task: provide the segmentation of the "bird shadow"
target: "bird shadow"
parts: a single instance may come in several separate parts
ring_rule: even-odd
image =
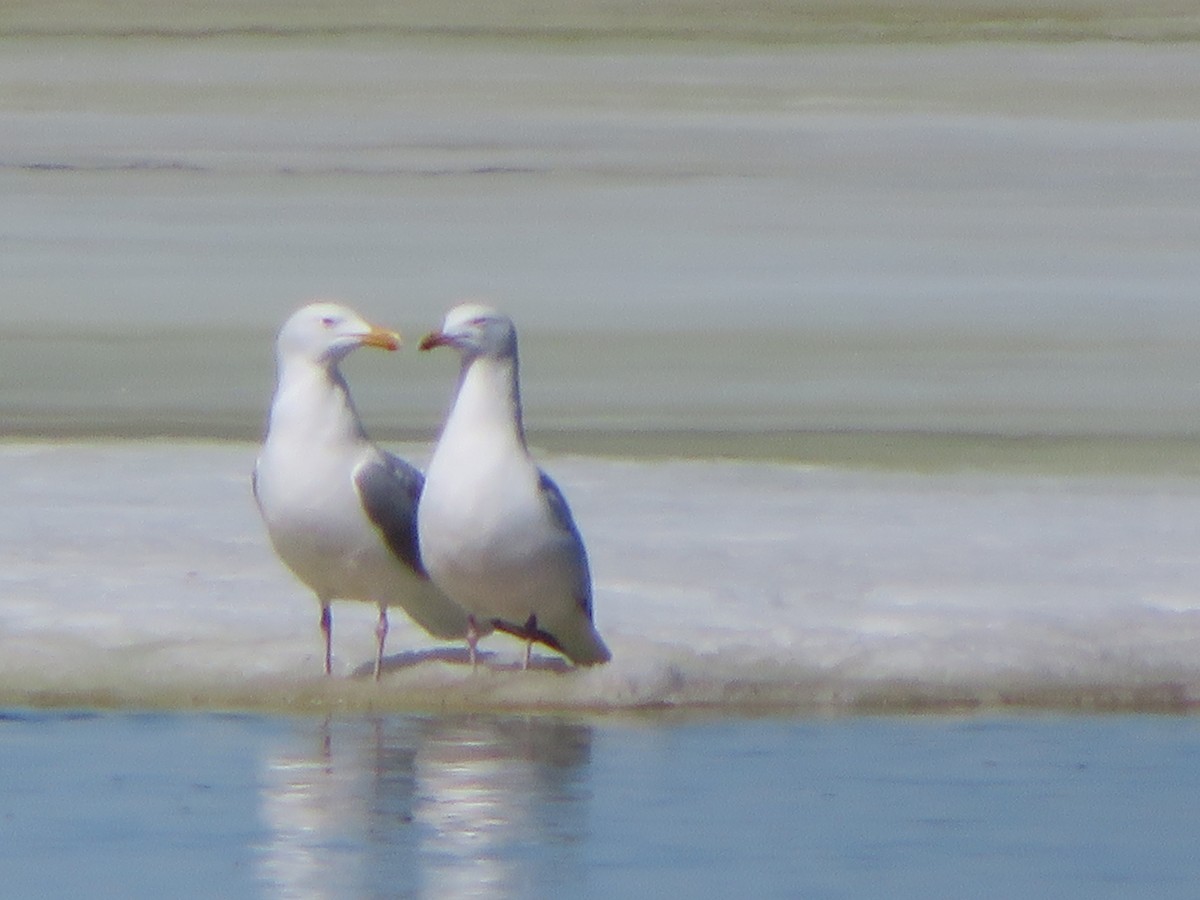
[[[466,648],[441,647],[406,651],[385,657],[382,661],[381,674],[410,669],[428,662],[440,662],[467,666],[471,665],[469,652]],[[535,655],[531,658],[528,671],[545,671],[563,674],[574,669],[565,659],[557,657],[543,657]],[[477,656],[479,667],[498,671],[522,671],[522,661],[498,662],[495,652],[479,650]],[[374,674],[374,664],[367,661],[352,671],[352,678],[371,678]]]
[[[528,669],[524,668],[521,661],[512,661],[495,664],[487,664],[487,668],[497,671],[543,671],[559,673],[565,673],[575,670],[566,660],[555,657],[541,657],[535,656],[530,659]]]

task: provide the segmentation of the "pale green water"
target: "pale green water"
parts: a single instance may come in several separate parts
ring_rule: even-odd
[[[522,361],[526,422],[539,449],[596,456],[725,457],[923,470],[996,468],[1051,472],[1200,474],[1200,361],[1187,340],[1046,341],[933,335],[890,338],[715,330],[680,334],[609,331],[527,334]],[[81,329],[31,331],[0,340],[0,408],[7,437],[153,437],[258,440],[273,379],[270,331],[258,328],[224,331],[196,328],[127,335]],[[409,328],[409,347],[396,356],[360,352],[345,365],[372,433],[380,440],[430,440],[436,433],[453,381],[453,361],[419,354],[412,348],[421,333]]]
[[[270,334],[291,308],[314,295],[337,295],[411,336],[400,358],[352,359],[349,368],[361,408],[379,437],[426,438],[435,431],[453,377],[448,361],[422,358],[410,348],[455,299],[484,293],[513,314],[522,332],[527,422],[546,448],[603,455],[725,455],[854,464],[1068,467],[1192,472],[1200,398],[1199,257],[1200,58],[1186,41],[1191,15],[1168,4],[1015,6],[1000,15],[978,4],[756,6],[733,15],[721,4],[690,3],[663,11],[583,4],[491,9],[472,22],[454,21],[437,6],[123,5],[119,14],[84,4],[7,8],[0,22],[0,187],[6,199],[0,365],[0,432],[7,435],[255,437],[271,390]],[[936,42],[909,42],[923,24],[943,30]]]

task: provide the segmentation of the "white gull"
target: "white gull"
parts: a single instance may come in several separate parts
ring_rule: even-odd
[[[440,638],[461,638],[467,631],[467,615],[431,583],[422,564],[417,542],[416,513],[423,482],[421,473],[405,461],[376,447],[366,436],[338,363],[360,345],[397,350],[400,335],[369,324],[353,311],[336,303],[321,302],[302,307],[285,322],[276,341],[278,381],[270,412],[267,434],[254,470],[254,493],[272,544],[282,561],[315,593],[320,604],[325,673],[331,672],[331,602],[336,599],[366,601],[379,606],[374,677],[380,677],[390,604],[400,605],[423,629]]]
[[[526,639],[525,666],[534,640],[557,650],[579,666],[608,662],[611,654],[593,625],[591,580],[585,547],[563,495],[551,479],[537,467],[528,450],[523,429],[519,391],[516,329],[509,318],[488,306],[467,303],[448,312],[441,330],[423,338],[421,350],[447,345],[460,351],[462,365],[457,393],[430,462],[417,516],[423,559],[434,582],[471,615],[467,641],[474,661],[476,640],[482,631],[492,627]]]

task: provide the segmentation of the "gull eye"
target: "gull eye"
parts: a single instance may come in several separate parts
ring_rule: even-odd
[[[321,323],[324,328],[329,329],[333,328],[337,323],[337,319],[332,316],[326,316],[321,319]]]

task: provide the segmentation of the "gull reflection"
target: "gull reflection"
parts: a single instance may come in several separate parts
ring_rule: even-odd
[[[269,836],[260,856],[260,874],[269,896],[282,898],[427,897],[503,897],[545,892],[556,884],[570,885],[579,874],[578,850],[586,830],[586,776],[592,737],[590,726],[548,717],[454,716],[332,720],[304,723],[293,745],[267,759],[260,797],[261,816]]]

